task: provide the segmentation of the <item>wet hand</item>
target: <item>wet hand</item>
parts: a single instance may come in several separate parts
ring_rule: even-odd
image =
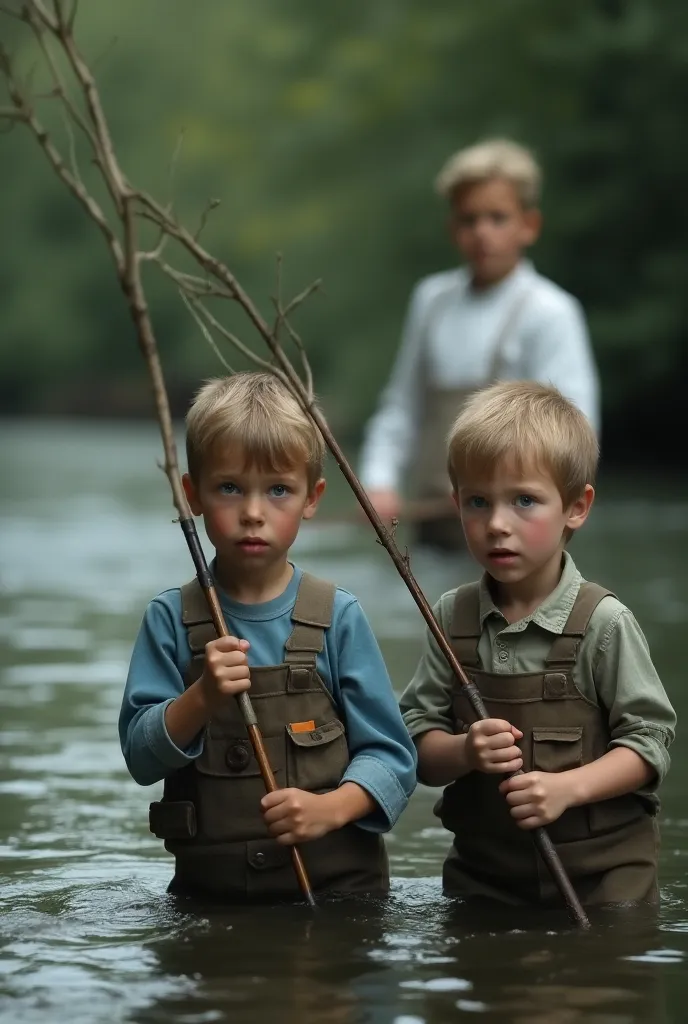
[[[519,770],[523,763],[522,754],[516,743],[523,736],[522,732],[505,720],[487,719],[472,724],[466,736],[465,753],[466,763],[469,769],[490,773],[509,773]]]
[[[498,788],[506,797],[511,815],[520,828],[527,830],[547,825],[558,819],[571,804],[572,796],[567,772],[553,773],[534,771],[504,781]]]
[[[270,834],[281,844],[289,845],[319,838],[338,827],[338,822],[334,820],[329,794],[315,794],[294,788],[287,788],[268,793],[261,801],[261,809]]]
[[[234,696],[250,688],[250,673],[246,653],[250,645],[248,641],[229,636],[219,638],[206,645],[204,670],[200,680],[200,684],[206,699],[211,705],[216,705],[223,697]]]

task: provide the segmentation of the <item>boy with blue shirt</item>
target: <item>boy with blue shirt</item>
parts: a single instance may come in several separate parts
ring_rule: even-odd
[[[217,637],[197,581],[162,593],[149,604],[134,648],[120,715],[120,740],[133,779],[144,786],[165,779],[163,799],[151,805],[150,828],[176,857],[173,891],[237,898],[298,895],[288,847],[299,842],[314,890],[322,892],[383,891],[388,887],[387,859],[381,833],[392,828],[415,786],[415,751],[399,713],[384,662],[363,611],[352,594],[310,576],[287,559],[302,520],[313,517],[324,489],[322,440],[315,426],[280,380],[268,373],[241,373],[205,384],[187,415],[188,473],[182,478],[192,513],[202,516],[216,555],[211,567],[231,637]],[[234,696],[249,689],[279,789],[267,795]]]

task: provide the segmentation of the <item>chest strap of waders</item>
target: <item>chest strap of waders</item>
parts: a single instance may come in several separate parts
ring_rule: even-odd
[[[307,573],[303,573],[291,617],[294,626],[285,646],[285,662],[290,665],[291,684],[292,688],[308,688],[317,656],[324,648],[324,630],[331,625],[335,593],[334,585],[316,578]],[[182,620],[193,657],[185,676],[185,685],[190,686],[202,673],[206,644],[217,638],[217,632],[211,618],[206,599],[198,580],[195,578],[181,587]]]
[[[450,626],[449,633],[455,655],[462,667],[471,668],[480,668],[480,661],[478,653],[478,646],[481,634],[479,587],[477,582],[462,588],[456,593]]]
[[[291,633],[285,644],[285,661],[290,667],[289,689],[294,690],[312,688],[312,676],[316,666],[317,655],[324,649],[325,631],[331,624],[336,589],[333,584],[318,579],[304,572],[300,582],[294,607],[291,614],[291,618],[294,625]]]
[[[607,596],[614,596],[611,592],[595,583],[583,582],[561,634],[555,637],[545,662],[546,672],[566,672],[575,664],[580,644],[586,632],[592,615],[599,603]],[[452,646],[460,664],[468,668],[480,667],[478,647],[481,634],[479,584],[475,583],[467,586],[458,591],[455,598],[450,629]],[[555,689],[559,680],[551,680]]]
[[[561,634],[555,637],[545,662],[546,670],[570,670],[576,662],[580,644],[588,628],[592,615],[600,602],[607,596],[614,596],[610,591],[595,583],[582,582],[577,595]]]

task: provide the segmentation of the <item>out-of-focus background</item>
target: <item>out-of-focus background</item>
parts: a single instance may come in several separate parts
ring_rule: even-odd
[[[585,306],[603,382],[605,455],[616,460],[643,450],[671,462],[682,455],[680,414],[688,365],[688,212],[685,98],[688,93],[688,9],[682,0],[583,0],[566,6],[542,0],[429,0],[421,5],[403,0],[325,4],[310,0],[182,3],[165,0],[119,0],[118,4],[83,3],[78,22],[80,43],[93,59],[123,165],[134,181],[167,199],[170,158],[183,130],[183,150],[176,166],[174,192],[179,212],[194,226],[209,197],[222,200],[203,234],[208,247],[223,257],[266,313],[274,290],[276,250],[285,255],[285,286],[293,291],[319,276],[325,287],[297,316],[329,416],[344,438],[355,440],[389,370],[409,289],[418,276],[449,267],[457,260],[445,227],[445,208],[432,192],[431,180],[449,152],[487,135],[507,134],[533,147],[545,166],[545,231],[533,254],[538,269],[575,294]],[[11,414],[148,415],[151,404],[131,330],[101,239],[45,165],[32,138],[18,130],[0,149],[0,214],[4,243],[0,250],[0,408]],[[175,407],[180,412],[199,377],[216,371],[218,365],[167,285],[151,279],[155,318]],[[10,42],[26,37],[6,20]]]
[[[393,879],[389,902],[322,907],[315,918],[299,907],[187,913],[165,894],[172,861],[148,830],[146,808],[162,787],[138,788],[128,776],[117,741],[117,718],[131,647],[148,599],[193,575],[165,481],[155,466],[161,448],[144,370],[102,238],[48,168],[35,140],[19,128],[0,138],[0,406],[3,415],[0,467],[0,1020],[25,1024],[178,1024],[230,1020],[235,1024],[443,1024],[467,1013],[486,1021],[543,1024],[683,1022],[688,994],[688,825],[684,788],[688,754],[680,725],[663,794],[660,914],[595,917],[592,934],[575,933],[561,914],[471,918],[441,894],[440,873],[449,838],[431,812],[438,792],[421,786],[388,841]],[[176,209],[195,228],[208,199],[221,199],[203,234],[207,247],[225,259],[266,314],[275,288],[275,252],[284,253],[285,293],[322,276],[325,289],[296,314],[329,420],[352,454],[391,364],[410,287],[422,275],[452,266],[456,258],[430,181],[448,153],[481,137],[504,133],[534,147],[545,168],[545,232],[533,255],[538,268],[583,301],[603,379],[603,462],[597,504],[571,549],[583,574],[614,590],[638,617],[681,723],[685,698],[688,542],[683,413],[688,362],[688,145],[688,6],[684,0],[423,0],[231,0],[82,0],[76,32],[96,71],[123,165],[133,181],[167,201],[171,158],[183,129],[185,141],[173,175]],[[367,525],[356,521],[347,487],[333,465],[321,514],[301,531],[293,555],[306,568],[355,592],[370,618],[398,692],[408,682],[420,652],[423,621]],[[180,415],[199,380],[221,369],[171,287],[150,268],[147,282],[174,409]],[[466,555],[434,556],[411,545],[411,563],[430,599],[477,574]],[[4,20],[0,36],[28,75],[38,60],[20,25]],[[57,141],[67,142],[58,108],[47,100],[41,109]],[[90,186],[93,172],[78,143],[77,159]],[[254,340],[238,314],[231,323],[246,341]]]

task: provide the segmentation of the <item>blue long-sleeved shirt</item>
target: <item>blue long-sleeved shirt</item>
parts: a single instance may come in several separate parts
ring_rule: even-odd
[[[416,751],[402,720],[382,656],[369,624],[355,596],[340,588],[336,589],[332,624],[325,632],[324,650],[317,656],[317,669],[339,708],[346,730],[351,760],[342,781],[353,781],[369,792],[379,809],[357,823],[372,832],[390,830],[406,805],[416,783]],[[176,746],[167,732],[164,716],[167,705],[184,691],[183,676],[192,656],[181,617],[181,596],[179,588],[163,592],[149,603],[134,647],[120,713],[119,728],[121,747],[131,775],[141,785],[150,785],[198,758],[203,748],[203,732],[184,750]],[[284,645],[293,628],[291,617],[302,572],[297,565],[285,591],[272,601],[256,604],[242,604],[218,591],[229,632],[251,643],[247,655],[250,666],[280,664],[284,659]]]

